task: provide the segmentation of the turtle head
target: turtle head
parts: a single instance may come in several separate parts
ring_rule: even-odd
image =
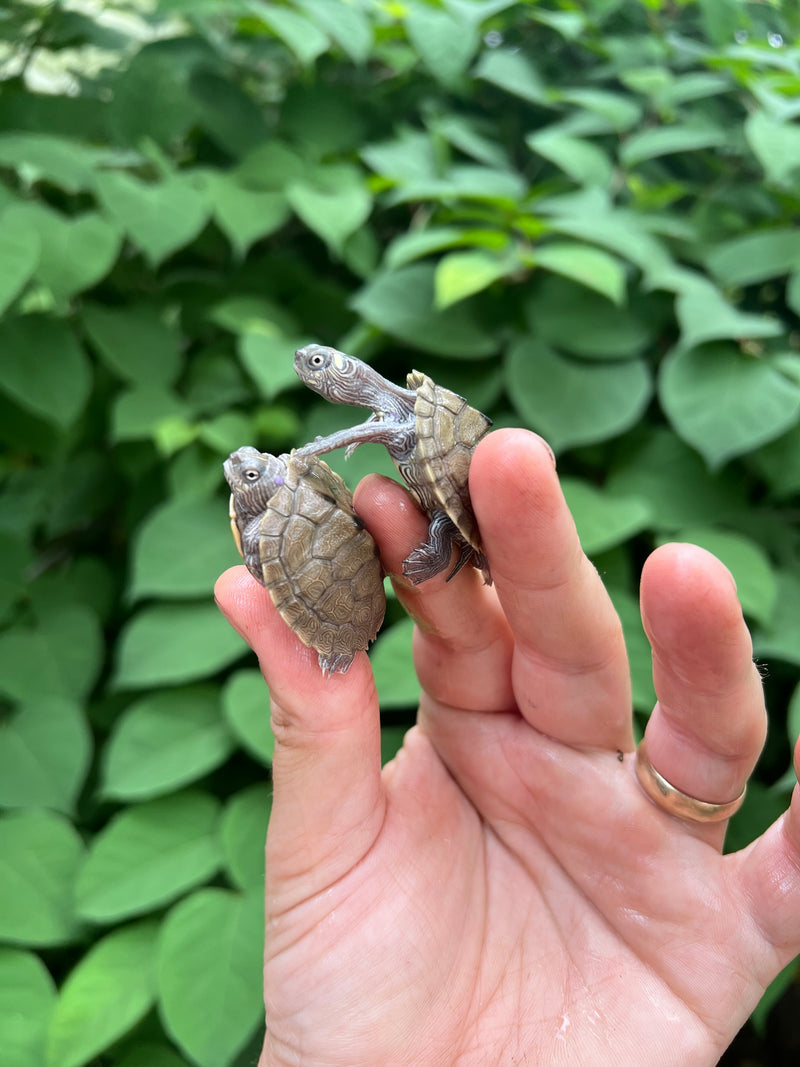
[[[284,481],[286,474],[286,466],[285,457],[262,453],[250,446],[244,446],[231,454],[223,466],[225,477],[232,491],[232,503],[237,515],[246,520],[254,517],[264,511],[269,500]]]
[[[393,387],[378,372],[357,358],[328,346],[311,344],[295,351],[294,368],[301,382],[331,402],[369,408],[380,408],[382,399]]]

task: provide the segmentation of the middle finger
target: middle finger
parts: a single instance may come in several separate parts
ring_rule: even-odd
[[[498,597],[514,636],[513,684],[521,714],[538,730],[573,745],[630,750],[633,746],[630,677],[621,623],[596,570],[582,550],[575,525],[562,494],[549,449],[537,436],[525,430],[500,430],[484,438],[477,447],[470,470],[470,490],[485,548],[492,566]]]
[[[486,711],[519,709],[532,725],[570,744],[632,749],[629,674],[620,623],[595,569],[583,554],[553,468],[551,454],[540,438],[526,431],[512,430],[492,433],[477,448],[470,475],[470,488],[497,586],[484,588],[477,573],[467,569],[447,584],[441,576],[416,587],[395,578],[399,599],[419,625],[415,640],[415,657],[422,687],[435,700],[451,707]],[[394,576],[400,572],[402,559],[425,537],[428,523],[397,484],[369,479],[357,495],[359,509],[381,545],[385,565]]]

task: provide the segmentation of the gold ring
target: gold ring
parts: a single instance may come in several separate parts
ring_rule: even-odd
[[[715,822],[727,819],[735,813],[743,804],[746,792],[746,786],[735,800],[724,803],[707,802],[691,796],[679,790],[669,783],[653,766],[648,757],[644,738],[638,746],[635,763],[637,778],[647,796],[666,812],[681,819],[697,822]]]

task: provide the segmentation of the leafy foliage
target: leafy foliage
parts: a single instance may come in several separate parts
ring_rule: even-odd
[[[272,754],[265,689],[242,643],[217,614],[209,596],[215,574],[237,559],[228,533],[221,459],[244,442],[279,451],[346,422],[299,387],[290,369],[292,349],[314,339],[374,360],[389,377],[418,365],[503,423],[523,423],[550,438],[583,541],[608,583],[628,637],[639,726],[653,703],[647,647],[635,607],[636,577],[645,552],[664,539],[690,539],[716,552],[735,574],[760,658],[769,662],[770,743],[730,843],[745,844],[788,801],[791,741],[800,724],[800,538],[796,521],[800,483],[800,236],[800,51],[796,15],[769,5],[706,0],[552,0],[171,0],[33,4],[11,0],[0,22],[0,436],[4,444],[0,520],[0,856],[0,999],[14,1031],[4,1030],[4,1054],[15,1067],[153,1064],[219,1067],[251,1061],[259,1040],[262,849],[270,798],[263,776]],[[389,758],[419,694],[410,666],[411,625],[394,605],[373,653]],[[367,468],[389,469],[384,453],[364,448],[341,473],[352,482]],[[796,971],[787,967],[754,1018],[757,1026]]]

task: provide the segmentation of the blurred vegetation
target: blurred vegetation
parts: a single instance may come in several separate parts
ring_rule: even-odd
[[[800,230],[800,15],[795,7],[724,0],[442,0],[169,0],[13,2],[0,11],[0,481],[0,806],[0,987],[4,1062],[11,1067],[179,1067],[253,1063],[261,1035],[262,848],[271,750],[264,685],[239,637],[219,617],[209,594],[216,574],[235,560],[220,462],[244,442],[280,452],[349,419],[301,389],[290,368],[294,347],[315,340],[361,355],[397,381],[414,365],[463,394],[501,424],[529,425],[551,440],[584,545],[605,578],[627,630],[639,727],[653,704],[649,656],[635,606],[641,560],[660,541],[687,539],[712,549],[733,571],[766,675],[771,737],[728,847],[743,846],[786,806],[793,781],[790,740],[800,732]],[[373,653],[392,754],[418,693],[410,667],[410,626],[394,603]],[[768,993],[745,1035],[750,1063],[786,1063],[770,1044],[769,1006],[797,1002],[797,970],[790,966]],[[366,469],[390,470],[385,453],[371,446],[337,469],[353,484]]]

